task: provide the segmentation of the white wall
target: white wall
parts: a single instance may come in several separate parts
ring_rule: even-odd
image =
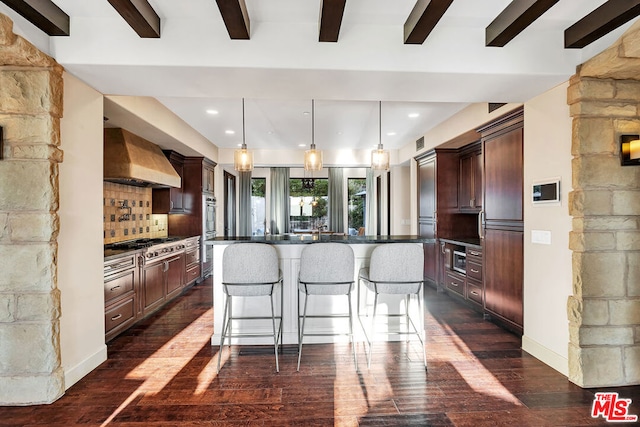
[[[414,193],[411,192],[411,169],[408,164],[403,166],[393,166],[391,169],[391,182],[388,184],[391,185],[391,229],[389,234],[394,235],[408,235],[412,234],[411,219],[412,205],[411,201],[416,198]]]
[[[565,375],[568,375],[568,348],[569,336],[566,304],[568,297],[572,292],[572,255],[569,249],[569,235],[572,223],[568,207],[568,195],[571,190],[572,175],[571,164],[571,143],[572,125],[566,98],[568,83],[565,83],[525,103],[524,150],[525,165],[524,172],[525,197],[524,210],[525,225],[524,246],[524,326],[523,349]],[[552,205],[532,205],[531,182],[554,177],[561,177],[561,195],[559,203]],[[532,243],[531,234],[532,230],[548,231],[551,236],[551,245]]]
[[[58,287],[61,292],[60,340],[62,363],[65,374],[65,387],[68,388],[108,358],[104,337],[103,246],[103,226],[101,218],[103,214],[103,175],[102,171],[103,99],[102,95],[68,73],[64,73],[64,116],[61,122],[61,148],[64,152],[64,160],[60,167],[59,177],[60,193],[60,231],[58,239]]]

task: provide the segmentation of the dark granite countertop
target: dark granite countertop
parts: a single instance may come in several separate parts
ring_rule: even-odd
[[[274,244],[302,244],[318,242],[335,242],[353,244],[397,243],[434,243],[435,239],[411,235],[385,236],[355,236],[319,234],[284,234],[279,235],[232,237],[217,237],[213,239],[205,240],[205,244],[213,245],[218,244],[225,244],[247,242],[252,242]]]
[[[464,246],[475,247],[481,250],[482,246],[481,241],[478,237],[465,237],[461,238],[439,238],[438,240],[449,243]]]

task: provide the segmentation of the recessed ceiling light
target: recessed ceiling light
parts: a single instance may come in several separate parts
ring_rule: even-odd
[[[209,109],[205,111],[207,112],[207,113],[212,115],[216,115],[220,113],[217,110]]]
[[[390,132],[389,132],[385,135],[390,136],[395,136],[396,134],[396,132],[392,131]]]
[[[302,143],[297,145],[300,147],[304,147],[307,145],[303,143]]]
[[[309,113],[311,112],[305,111],[304,110],[303,115],[307,116],[311,114]]]
[[[338,131],[337,134],[337,135],[341,135],[344,133],[342,131]]]
[[[411,118],[415,118],[419,117],[420,114],[418,113],[412,113],[408,114],[408,117]]]
[[[237,146],[240,147],[242,146],[242,143],[238,143]]]
[[[231,130],[225,130],[225,134],[231,135],[235,134],[235,131]]]

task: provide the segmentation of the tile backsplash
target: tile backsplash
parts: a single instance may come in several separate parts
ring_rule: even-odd
[[[167,215],[152,215],[152,189],[105,182],[103,186],[103,216],[104,244],[112,243],[143,238],[151,238],[166,237],[168,220]]]

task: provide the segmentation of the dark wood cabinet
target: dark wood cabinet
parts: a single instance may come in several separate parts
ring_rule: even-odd
[[[138,296],[139,276],[138,261],[139,251],[135,251],[116,258],[104,262],[104,289],[105,311],[105,340],[108,341],[135,323],[139,315],[139,300]]]
[[[458,201],[460,212],[474,213],[479,212],[482,208],[483,200],[482,189],[483,173],[482,166],[483,162],[481,146],[480,142],[468,146],[461,152],[459,162],[459,178]]]
[[[163,305],[165,297],[164,284],[165,269],[166,267],[164,261],[158,261],[156,262],[150,262],[142,268],[141,277],[141,290],[143,306],[143,312],[145,315],[154,311]]]
[[[213,195],[215,193],[214,186],[214,181],[215,163],[212,162],[204,158],[202,166],[202,192],[204,193]]]
[[[524,243],[523,202],[523,111],[520,109],[479,130],[482,136],[484,159],[483,245],[484,249],[484,301],[485,311],[495,320],[514,332],[523,334],[523,247]]]
[[[196,282],[201,275],[201,254],[200,237],[195,237],[188,239],[187,238],[185,252],[185,286],[188,286]]]
[[[169,188],[153,189],[152,200],[152,212],[155,214],[182,214],[189,211],[185,205],[183,189],[185,186],[184,156],[174,151],[164,151],[165,155],[178,174],[181,178],[181,188]]]
[[[181,253],[165,260],[166,266],[166,299],[169,300],[178,295],[182,290],[185,284],[185,254]]]
[[[458,151],[453,149],[435,149],[416,159],[418,163],[418,188],[419,194],[418,229],[420,236],[430,238],[449,237],[461,231],[453,215],[458,209],[458,199],[457,195],[458,181]],[[432,243],[424,243],[424,276],[427,283],[436,287],[442,280],[443,275],[440,265],[440,247],[436,240]]]
[[[185,253],[183,251],[161,260],[149,262],[142,267],[141,280],[141,286],[143,301],[143,311],[145,316],[155,311],[163,305],[167,301],[180,294],[184,285],[185,259]]]

